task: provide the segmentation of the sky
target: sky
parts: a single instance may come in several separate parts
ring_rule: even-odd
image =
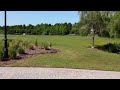
[[[0,11],[0,26],[3,26],[4,24],[4,12],[2,11]]]
[[[22,24],[28,25],[30,24],[35,25],[43,23],[53,24],[58,23],[65,23],[65,22],[69,23],[69,22],[73,24],[76,22],[76,23],[79,22],[79,16],[78,11],[7,11],[7,25],[22,25],[20,24],[24,25]],[[4,11],[0,11],[0,26],[3,26],[4,24]]]

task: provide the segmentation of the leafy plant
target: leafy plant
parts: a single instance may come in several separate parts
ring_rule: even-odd
[[[41,46],[42,45],[41,47],[45,49],[46,50],[50,50],[52,46],[52,43],[50,42],[42,42]]]
[[[0,60],[3,60],[3,47],[0,46]]]
[[[8,42],[12,42],[14,40],[12,39],[8,39]]]
[[[111,44],[113,43],[108,43],[108,44],[100,46],[96,46],[96,48],[106,51],[113,53],[120,53],[120,44],[115,43]]]
[[[9,50],[9,55],[10,59],[15,59],[17,55],[17,52],[15,48],[14,47],[10,47]]]
[[[29,44],[29,42],[27,41],[23,41],[22,44],[23,49],[27,49],[27,48]]]
[[[53,42],[49,42],[49,47],[51,48],[53,44],[51,43]]]
[[[34,45],[32,44],[30,44],[29,47],[30,50],[34,50]]]
[[[0,41],[1,42],[0,45],[0,60],[4,59],[3,58],[3,50],[4,48],[3,41]]]
[[[0,60],[3,60],[3,52],[4,51],[0,50]]]
[[[38,42],[36,38],[35,45],[36,46],[38,46]]]
[[[19,54],[25,54],[25,50],[21,47],[19,47],[17,51],[18,51]]]
[[[18,47],[19,49],[20,43],[19,41],[15,41],[11,42],[10,48],[11,47],[12,47],[16,49],[17,51]]]

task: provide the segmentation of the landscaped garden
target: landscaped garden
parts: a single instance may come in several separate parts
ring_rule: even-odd
[[[11,58],[12,59],[6,62],[0,61],[0,66],[12,66],[17,67],[15,66],[22,67],[20,66],[27,67],[43,67],[62,68],[73,68],[88,69],[107,70],[120,71],[120,54],[115,53],[111,53],[107,51],[97,49],[97,48],[92,49],[91,46],[91,41],[92,37],[90,36],[83,37],[81,36],[68,36],[70,35],[64,36],[55,36],[37,35],[39,36],[33,35],[24,35],[26,36],[20,35],[8,35],[9,41],[9,54]],[[97,36],[96,35],[95,42],[95,47],[99,45],[104,45],[110,43],[120,43],[120,40],[118,39],[101,38]],[[26,56],[22,54],[25,52],[29,53],[39,51],[39,50],[40,49],[41,52],[30,56],[31,55],[26,55],[28,57],[21,59],[13,59],[15,58],[14,56],[21,54],[21,58],[22,56]],[[13,42],[17,42],[16,43],[21,42],[19,49],[15,49],[17,50],[15,54],[14,52],[15,48],[11,48],[16,44]],[[51,51],[55,50],[55,53],[47,53],[46,55],[46,52],[53,52]],[[45,49],[46,46],[47,45],[42,42],[47,43],[48,48],[47,48]],[[51,48],[51,50],[45,50],[48,49],[49,49],[49,45]],[[3,38],[2,36],[2,38],[1,41]],[[40,48],[38,49],[35,48]],[[30,44],[27,44],[28,43]]]
[[[34,43],[32,42],[30,42],[26,40],[17,38],[12,38],[14,39],[8,39],[8,52],[9,50],[8,54],[9,58],[8,56],[8,60],[16,60],[28,58],[32,56],[38,55],[41,54],[56,53],[57,53],[57,50],[52,48],[50,47],[52,47],[52,43],[47,41],[45,41],[41,42],[38,46],[38,43],[37,38]],[[0,42],[1,42],[0,47],[0,60],[2,60],[3,62],[4,56],[4,40],[3,38]]]
[[[77,22],[72,23],[66,22],[57,23],[53,24],[46,22],[48,23],[39,23],[32,25],[32,23],[36,19],[30,18],[33,19],[31,23],[27,25],[25,22],[26,17],[23,19],[23,23],[19,24],[16,23],[20,20],[16,20],[14,24],[12,25],[6,25],[5,24],[6,28],[4,26],[0,26],[0,65],[1,67],[5,66],[12,67],[39,67],[60,68],[71,68],[86,69],[103,70],[120,71],[120,11],[78,11],[77,13],[79,16],[80,20]],[[8,53],[9,57],[7,61],[3,61],[6,59],[4,55],[5,55],[5,50],[4,46],[7,46],[4,41],[4,34],[6,35],[5,31],[6,32],[7,30],[8,38]],[[22,16],[27,15],[33,15],[27,12]],[[23,12],[18,12],[18,16],[23,14],[23,13]],[[36,18],[39,19],[40,15]],[[49,18],[46,20],[49,21]],[[57,15],[55,12],[53,13]],[[57,16],[56,21],[58,18]],[[69,20],[71,19],[70,17]],[[42,20],[37,20],[40,21]]]

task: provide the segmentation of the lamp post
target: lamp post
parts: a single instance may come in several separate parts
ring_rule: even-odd
[[[8,51],[7,38],[7,33],[6,20],[6,10],[5,12],[5,20],[4,33],[5,34],[4,37],[5,35],[4,40],[4,50],[3,59],[4,61],[8,60]]]

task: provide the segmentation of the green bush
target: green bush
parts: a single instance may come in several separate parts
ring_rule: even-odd
[[[12,47],[16,49],[16,51],[19,47],[19,42],[15,41],[11,42],[10,48],[11,47]]]
[[[21,47],[19,48],[17,49],[19,50],[17,50],[19,54],[25,54],[25,50]]]
[[[27,41],[18,39],[17,38],[15,39],[9,39],[8,42],[8,50],[9,58],[11,59],[15,59],[17,56],[17,54],[25,54],[25,50],[28,49],[33,50],[36,48],[33,46],[38,46],[38,43],[37,38],[34,44],[31,43]],[[45,42],[48,40],[45,40],[41,43],[41,47],[46,50],[50,50],[52,46],[52,43],[50,42]],[[1,42],[0,45],[0,60],[4,59],[3,58],[3,54],[4,44],[4,40],[0,41]]]
[[[4,45],[3,43],[5,42],[1,41],[0,42],[1,42],[0,45],[0,60],[3,60],[3,57]]]
[[[0,50],[0,60],[3,60],[3,51]]]
[[[23,49],[27,49],[27,48],[29,44],[29,42],[27,41],[23,41],[21,47],[22,45]]]
[[[113,43],[108,43],[108,44],[100,46],[101,45],[97,46],[96,47],[96,48],[106,51],[110,52],[111,53],[120,53],[120,44],[115,43],[111,44]]]
[[[52,47],[53,44],[50,42],[49,43],[49,47]]]
[[[45,50],[49,50],[49,44],[48,43],[44,43],[43,46]]]
[[[14,40],[12,39],[8,39],[8,42],[12,42]]]
[[[52,43],[50,42],[42,42],[41,47],[45,49],[46,50],[50,50],[51,46],[52,48]]]
[[[0,60],[3,60],[3,46],[2,48],[0,44]]]
[[[36,46],[38,46],[38,42],[36,38],[35,45]]]
[[[15,59],[17,55],[17,52],[15,48],[14,47],[10,47],[9,50],[9,55],[10,59]]]
[[[14,39],[14,41],[13,39],[11,43],[10,41],[9,54],[10,59],[15,59],[17,55],[17,53],[21,54],[25,54],[25,50],[28,46],[29,43],[27,41],[18,39]]]

